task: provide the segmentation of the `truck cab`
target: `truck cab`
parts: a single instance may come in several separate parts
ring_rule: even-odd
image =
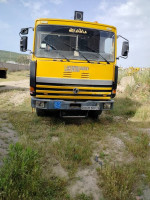
[[[118,71],[118,67],[116,66],[117,46],[117,32],[115,27],[95,22],[87,22],[79,20],[70,20],[54,19],[42,18],[35,21],[32,60],[30,64],[30,84],[31,106],[36,109],[37,115],[41,116],[46,111],[58,111],[62,117],[89,116],[96,118],[100,115],[103,110],[109,110],[113,108],[113,99],[116,94]],[[27,36],[21,36],[20,48],[22,52],[27,50]],[[127,42],[123,45],[122,52],[122,56],[127,56],[129,48]],[[28,28],[21,29],[20,35],[24,35],[28,33]]]

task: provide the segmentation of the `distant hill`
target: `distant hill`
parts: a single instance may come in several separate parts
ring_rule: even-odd
[[[28,64],[31,58],[31,56],[26,54],[22,54],[14,52],[7,51],[1,50],[0,51],[0,62],[4,62],[7,63],[5,62],[11,63],[15,63]]]

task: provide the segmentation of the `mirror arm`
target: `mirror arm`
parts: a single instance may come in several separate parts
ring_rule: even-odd
[[[32,31],[34,31],[34,27],[28,27],[28,29],[32,29]]]
[[[120,35],[117,35],[117,39],[120,37],[129,42],[129,40]]]
[[[30,54],[31,54],[35,53],[34,52],[28,49],[26,50],[30,52]]]
[[[124,56],[122,56],[116,57],[116,60],[119,60],[119,58],[127,59],[128,57],[129,56],[123,57]]]

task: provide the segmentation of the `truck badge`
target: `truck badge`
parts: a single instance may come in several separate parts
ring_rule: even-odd
[[[73,90],[74,94],[78,94],[79,90],[78,88],[74,88]]]
[[[69,32],[74,33],[87,34],[87,31],[81,28],[76,28],[78,29],[74,28],[70,28],[69,31]]]
[[[64,71],[67,72],[74,72],[87,71],[89,70],[89,67],[87,66],[67,66],[65,65],[64,67]]]

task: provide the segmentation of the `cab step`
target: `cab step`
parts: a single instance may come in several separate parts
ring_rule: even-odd
[[[88,117],[88,111],[74,110],[76,111],[60,111],[60,117],[65,118],[84,118]]]

